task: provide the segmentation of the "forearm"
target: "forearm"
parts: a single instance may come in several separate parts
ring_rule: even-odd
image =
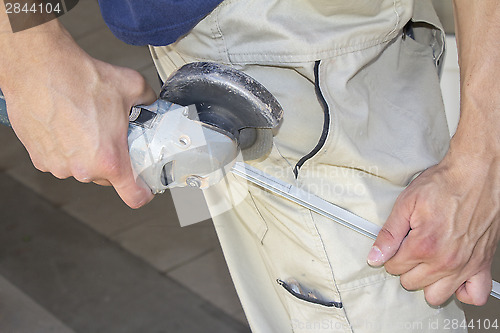
[[[127,141],[128,115],[131,106],[139,104],[150,104],[155,98],[155,93],[138,72],[104,63],[91,57],[80,48],[58,21],[54,20],[20,32],[12,33],[4,7],[0,6],[0,87],[5,94],[10,123],[16,134],[29,153],[35,167],[42,171],[50,172],[58,178],[73,177],[82,182],[113,185],[123,201],[131,207],[140,207],[152,199],[151,191],[135,177],[130,163]]]
[[[10,26],[8,17],[5,11],[5,7],[0,4],[0,48],[3,52],[0,52],[0,86],[4,92],[16,89],[16,82],[24,79],[35,71],[41,71],[50,72],[53,66],[57,65],[57,58],[60,56],[68,57],[71,53],[79,49],[69,34],[61,24],[56,19],[32,28],[19,32],[13,33]],[[84,53],[81,49],[79,52]]]
[[[443,304],[454,292],[461,302],[478,305],[486,304],[491,288],[491,266],[494,253],[500,238],[500,204],[498,194],[500,186],[500,65],[500,45],[497,39],[500,34],[500,2],[496,0],[454,0],[461,83],[461,116],[457,131],[451,141],[449,151],[441,162],[420,174],[398,197],[392,212],[379,235],[369,256],[369,262],[376,265],[384,263],[389,274],[401,275],[401,285],[410,290],[423,289],[428,303],[435,305]]]
[[[459,56],[461,88],[461,116],[457,131],[451,142],[451,152],[472,154],[483,159],[500,158],[500,79],[500,2],[496,0],[483,0],[479,1],[463,0],[454,0],[456,34]]]

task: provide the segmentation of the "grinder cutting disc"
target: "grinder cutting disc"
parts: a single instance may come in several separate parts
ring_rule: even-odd
[[[214,126],[234,137],[238,143],[245,160],[256,159],[268,153],[272,147],[272,129],[278,127],[283,115],[283,111],[280,105],[273,95],[261,84],[251,77],[242,72],[228,66],[209,62],[196,62],[185,65],[172,74],[165,83],[160,94],[160,98],[183,106],[196,105],[199,121]]]

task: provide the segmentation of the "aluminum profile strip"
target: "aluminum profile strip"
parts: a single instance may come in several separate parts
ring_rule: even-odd
[[[237,162],[233,167],[232,172],[237,175],[258,186],[300,205],[332,220],[348,228],[358,232],[372,239],[376,239],[381,227],[349,211],[295,186],[282,181],[260,170],[242,162]],[[500,283],[493,281],[492,291],[490,295],[500,300]]]
[[[490,294],[492,296],[498,299],[500,299],[500,283],[496,281],[493,280],[492,291]]]

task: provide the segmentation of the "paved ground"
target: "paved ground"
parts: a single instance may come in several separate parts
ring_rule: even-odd
[[[90,333],[157,332],[249,332],[243,312],[234,291],[213,227],[209,220],[181,229],[169,193],[159,196],[147,207],[134,211],[122,204],[112,189],[90,184],[81,184],[71,179],[58,180],[33,168],[24,149],[10,129],[0,127],[0,274],[0,333],[65,332]],[[116,64],[138,69],[159,92],[156,73],[146,47],[130,47],[113,37],[98,14],[98,6],[95,0],[81,0],[75,9],[61,19],[81,46],[94,57]],[[481,308],[467,307],[469,318],[500,319],[500,301],[490,299],[488,306]],[[500,278],[500,260],[497,254],[495,277]]]
[[[0,252],[0,332],[24,333],[33,332],[249,332],[248,325],[233,287],[213,227],[210,220],[181,229],[169,193],[159,196],[147,207],[133,211],[120,202],[113,189],[90,184],[81,184],[71,179],[60,180],[34,169],[25,150],[9,128],[0,127]],[[136,69],[144,75],[157,92],[161,89],[147,47],[132,47],[117,40],[106,27],[98,12],[97,2],[93,0],[81,0],[74,10],[62,17],[63,23],[81,46],[92,56],[111,63]]]

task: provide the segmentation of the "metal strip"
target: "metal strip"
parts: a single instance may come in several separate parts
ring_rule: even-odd
[[[370,238],[375,239],[382,228],[369,221],[342,208],[319,197],[301,189],[296,186],[284,182],[261,171],[245,163],[237,162],[233,167],[232,172],[248,181],[282,197],[298,204],[332,220],[342,225],[358,232]],[[500,300],[500,283],[493,281],[493,287],[490,295]]]
[[[491,291],[490,295],[498,299],[500,299],[500,283],[496,281],[493,280],[492,293]]]

